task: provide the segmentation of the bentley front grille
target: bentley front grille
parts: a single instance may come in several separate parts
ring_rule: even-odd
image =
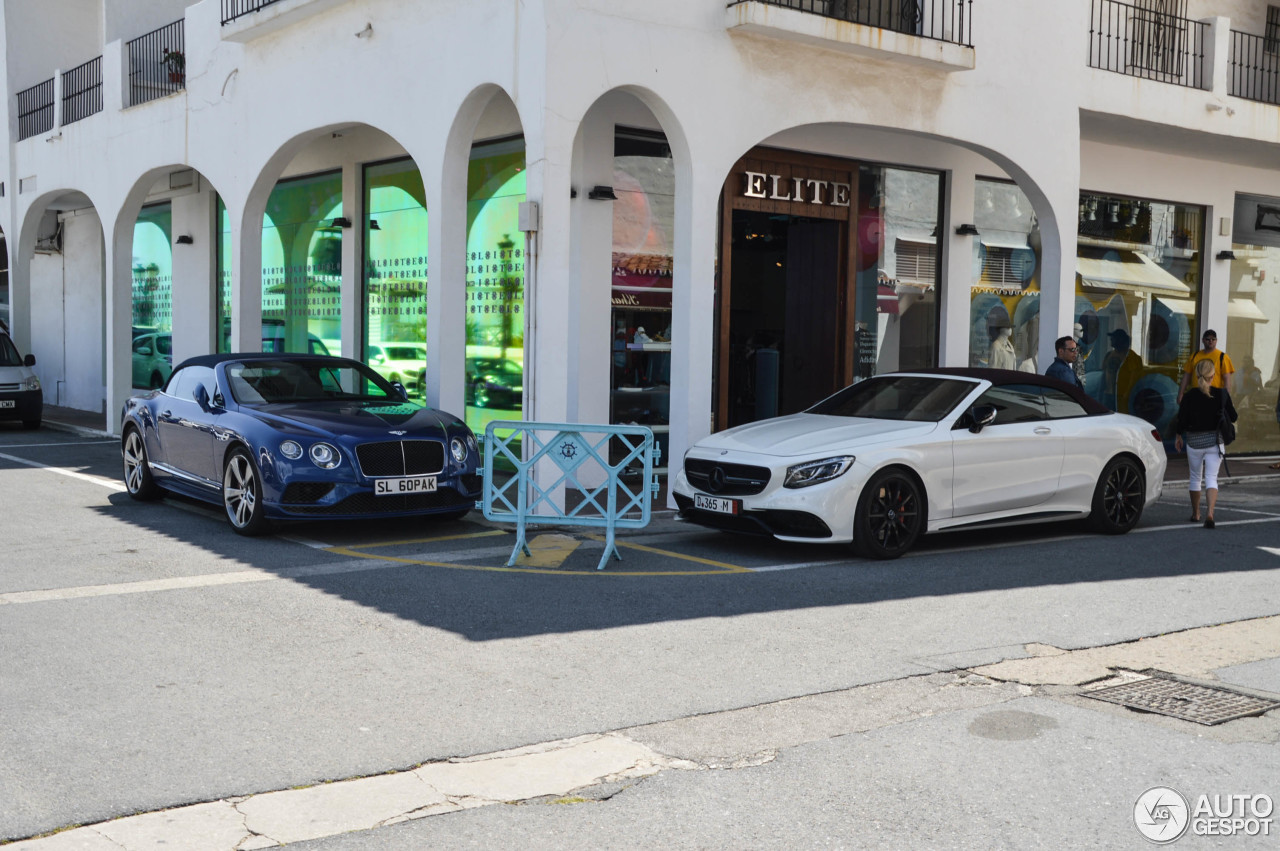
[[[367,477],[390,477],[439,474],[444,468],[445,451],[443,442],[432,440],[404,440],[360,444],[355,451],[362,472]]]

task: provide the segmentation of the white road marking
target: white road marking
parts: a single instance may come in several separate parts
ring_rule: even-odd
[[[752,572],[770,572],[792,570],[815,567],[820,567],[841,564],[846,564],[850,562],[850,558],[828,560],[758,567],[746,567]]]
[[[335,564],[314,565],[270,571],[258,569],[133,582],[4,593],[0,595],[0,605],[30,603],[208,587],[280,580],[289,580],[320,576],[369,571],[404,566],[404,564],[369,560],[351,560]]]
[[[102,486],[118,492],[126,490],[122,482],[121,482],[94,475],[81,473],[61,467],[56,467],[6,454],[0,452],[0,459],[6,460],[55,473]]]
[[[107,439],[101,439],[89,441],[72,441],[53,443],[21,444],[0,444],[0,448],[12,449],[43,448],[83,445],[115,445],[119,441]]]

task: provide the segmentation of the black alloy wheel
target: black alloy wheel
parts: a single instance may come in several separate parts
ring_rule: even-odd
[[[259,535],[266,531],[268,525],[262,500],[262,490],[259,476],[251,455],[242,447],[237,447],[228,456],[224,470],[223,485],[223,502],[228,520],[236,533],[250,537]]]
[[[1090,518],[1096,530],[1108,534],[1124,534],[1136,526],[1143,512],[1145,503],[1145,482],[1143,472],[1137,462],[1128,457],[1119,457],[1112,460],[1104,469],[1095,488]]]
[[[915,478],[904,470],[890,468],[877,474],[868,482],[859,499],[854,524],[854,548],[860,556],[877,559],[895,559],[906,553],[915,543],[925,528],[926,508],[923,490]]]
[[[161,494],[161,490],[150,473],[145,444],[140,433],[136,427],[128,427],[122,442],[123,480],[129,494],[134,500],[149,501],[158,498]]]

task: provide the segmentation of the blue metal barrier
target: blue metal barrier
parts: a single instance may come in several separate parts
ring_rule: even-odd
[[[483,513],[488,520],[517,523],[517,540],[507,566],[514,566],[520,554],[531,555],[526,538],[526,526],[531,523],[590,526],[606,528],[605,550],[597,569],[603,570],[610,556],[622,560],[615,543],[616,528],[640,528],[649,524],[652,499],[659,486],[653,471],[661,454],[648,427],[501,421],[488,423],[484,436]],[[516,473],[507,481],[495,482],[494,472],[499,463],[513,467]],[[604,483],[588,487],[578,479],[581,472],[605,477]],[[617,439],[623,448],[619,462],[610,463],[610,442]],[[534,476],[535,467],[544,471],[549,481],[539,485]],[[568,495],[575,490],[582,497],[579,503],[568,508]],[[623,472],[639,470],[639,480],[623,481]],[[558,503],[554,497],[563,486],[564,504]]]

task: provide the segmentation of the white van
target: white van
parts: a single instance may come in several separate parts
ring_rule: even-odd
[[[23,358],[7,333],[0,329],[0,420],[19,419],[27,429],[37,428],[41,425],[43,400],[40,382],[32,368],[35,364],[35,355],[28,354]]]

